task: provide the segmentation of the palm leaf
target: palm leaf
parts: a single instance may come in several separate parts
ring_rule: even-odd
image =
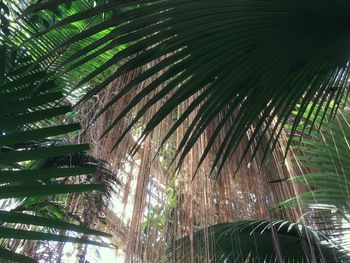
[[[316,116],[315,121],[312,125],[319,128],[321,122],[325,122],[324,123],[319,133],[313,132],[308,137],[303,136],[300,140],[300,145],[293,148],[296,154],[296,158],[303,170],[301,175],[291,177],[286,181],[296,184],[303,185],[307,190],[299,195],[279,203],[275,207],[295,207],[300,205],[310,208],[312,213],[311,216],[320,227],[319,231],[324,233],[331,239],[342,245],[345,252],[348,253],[350,247],[347,241],[348,235],[350,208],[349,190],[350,188],[349,179],[350,163],[348,157],[350,153],[349,143],[349,139],[350,126],[348,121],[350,112],[346,109],[340,112],[334,119],[323,118],[323,111],[316,112]],[[310,125],[306,121],[305,124],[298,126],[297,131],[307,130],[310,129]]]
[[[81,129],[79,124],[57,125],[51,125],[54,118],[70,111],[70,107],[63,106],[60,101],[63,97],[61,92],[55,92],[57,86],[54,81],[45,79],[48,74],[39,66],[31,67],[32,60],[20,58],[13,60],[9,59],[10,49],[15,48],[6,42],[2,47],[6,50],[0,57],[0,61],[6,61],[4,74],[0,78],[0,118],[1,122],[0,129],[0,185],[1,199],[14,198],[23,198],[75,192],[75,193],[106,189],[104,184],[46,184],[42,183],[58,178],[91,174],[96,172],[96,166],[67,168],[57,166],[54,170],[32,165],[28,170],[24,169],[26,163],[34,160],[41,162],[58,158],[71,157],[75,154],[84,152],[89,149],[89,145],[72,145],[53,143],[52,139],[60,135]],[[16,226],[23,224],[34,226],[67,230],[90,235],[105,236],[111,236],[103,232],[92,230],[84,226],[37,216],[4,211],[0,211],[0,220],[5,227],[1,227],[0,238],[13,239],[46,240],[89,244],[101,246],[100,242],[63,235],[59,235],[29,230],[16,229]],[[31,260],[1,247],[1,258],[24,262],[32,262]]]
[[[326,104],[333,99],[337,104],[341,98],[346,95],[344,91],[348,77],[349,38],[344,21],[350,19],[348,14],[349,2],[345,0],[332,1],[322,0],[295,1],[281,0],[265,1],[197,0],[131,1],[125,0],[99,4],[95,7],[85,9],[62,19],[42,33],[55,34],[73,24],[92,18],[112,13],[113,15],[83,32],[65,40],[60,46],[53,47],[47,54],[52,55],[60,48],[76,45],[95,35],[109,30],[96,45],[92,43],[83,47],[83,51],[73,51],[61,64],[64,70],[73,70],[97,58],[102,54],[113,51],[115,55],[91,72],[85,74],[78,86],[82,86],[112,67],[121,64],[114,73],[104,81],[96,85],[80,101],[86,101],[105,87],[108,83],[126,73],[148,64],[150,68],[144,71],[111,100],[110,105],[117,103],[122,95],[136,89],[139,83],[153,75],[153,80],[131,100],[125,112],[140,104],[142,99],[149,95],[153,94],[123,135],[158,101],[165,100],[164,104],[148,123],[140,137],[140,141],[183,102],[198,93],[204,95],[180,118],[182,123],[187,119],[190,113],[195,113],[195,119],[178,150],[180,162],[210,124],[222,113],[221,122],[207,147],[209,150],[222,130],[225,134],[214,164],[221,168],[236,149],[248,130],[253,126],[253,132],[247,149],[263,139],[269,126],[274,122],[277,128],[272,130],[271,139],[265,150],[274,146],[281,131],[281,125],[285,124],[298,104],[302,105],[298,115],[294,119],[293,134],[308,104]],[[45,5],[28,8],[25,14],[32,15],[37,11],[44,12]],[[107,131],[111,129],[123,116],[117,116]],[[50,7],[61,2],[49,1]]]
[[[77,243],[88,244],[98,246],[108,246],[99,242],[93,241],[88,239],[84,239],[62,235],[51,234],[47,233],[34,231],[24,230],[9,228],[0,227],[0,238],[22,239],[33,240],[41,240],[48,241],[46,240],[61,242],[68,242]]]
[[[36,225],[39,226],[52,228],[61,229],[78,232],[90,235],[98,235],[108,237],[112,236],[103,232],[91,229],[85,227],[61,221],[48,218],[17,213],[12,212],[0,211],[0,214],[2,222],[22,224]]]
[[[194,233],[193,242],[196,255],[199,255],[197,260],[202,263],[206,257],[204,242],[209,242],[209,246],[211,257],[206,259],[209,262],[248,262],[275,262],[277,259],[286,262],[310,262],[317,259],[317,262],[337,262],[336,258],[342,254],[326,245],[321,243],[321,239],[312,231],[307,227],[286,221],[280,220],[274,220],[270,221],[264,220],[254,220],[250,221],[240,221],[229,223],[225,223],[209,226],[208,228],[199,230]],[[169,255],[173,257],[174,262],[187,262],[190,258],[190,252],[189,248],[190,240],[188,236],[183,238],[178,239],[169,251]],[[204,258],[199,258],[201,254]]]
[[[1,258],[5,259],[6,260],[10,260],[14,262],[32,263],[35,263],[36,261],[20,254],[13,252],[7,249],[2,248],[0,247]]]
[[[301,145],[294,148],[297,153],[297,159],[302,163],[304,167],[310,169],[310,173],[288,179],[296,183],[305,185],[311,190],[298,196],[282,203],[286,205],[294,205],[299,197],[305,205],[315,206],[329,205],[348,209],[349,201],[348,194],[349,190],[349,174],[348,174],[350,163],[348,159],[350,149],[349,146],[349,138],[350,126],[348,120],[348,111],[343,111],[333,120],[326,120],[324,126],[321,130],[321,133],[316,133],[310,134],[309,138],[302,138]],[[317,124],[322,120],[319,117]]]

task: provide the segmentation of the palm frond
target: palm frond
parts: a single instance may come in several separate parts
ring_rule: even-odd
[[[302,185],[306,187],[306,191],[290,199],[281,202],[276,206],[293,207],[300,205],[311,209],[315,224],[318,224],[321,232],[323,232],[332,239],[343,245],[345,251],[349,254],[350,248],[346,240],[348,235],[350,209],[349,188],[349,175],[350,163],[348,157],[350,153],[349,134],[350,130],[348,109],[344,108],[334,119],[323,118],[323,114],[322,110],[316,115],[314,126],[319,128],[321,122],[325,122],[319,132],[311,132],[309,136],[301,138],[300,144],[293,149],[296,153],[296,165],[302,168],[303,174],[288,179],[289,182]],[[310,129],[310,124],[305,123],[299,126],[297,130],[300,131]]]
[[[331,120],[326,120],[324,126],[319,133],[311,133],[308,138],[301,138],[301,145],[294,148],[298,153],[296,156],[302,167],[311,171],[311,173],[300,175],[289,180],[304,185],[310,188],[310,191],[302,194],[298,197],[285,201],[284,204],[292,205],[300,197],[304,204],[314,206],[321,205],[329,205],[347,209],[349,200],[348,196],[349,180],[348,170],[350,164],[348,160],[348,155],[350,154],[349,141],[349,136],[350,126],[348,120],[348,111],[343,111]],[[319,116],[317,122],[322,121]]]
[[[343,255],[338,252],[318,236],[311,230],[304,226],[286,221],[280,220],[252,220],[250,221],[240,221],[209,226],[208,228],[197,231],[193,235],[193,243],[198,262],[203,262],[206,260],[209,262],[276,262],[277,259],[286,262],[311,262],[316,259],[319,262],[338,262],[336,258]],[[175,245],[172,245],[168,252],[174,262],[187,262],[190,258],[190,251],[189,247],[190,241],[189,237],[185,237],[175,241]],[[204,242],[209,242],[210,258],[206,258],[207,253],[204,251],[205,247]]]
[[[2,258],[5,260],[9,260],[11,262],[15,262],[32,263],[36,263],[36,261],[32,259],[22,255],[0,247],[1,257]]]
[[[4,71],[0,80],[0,178],[0,199],[31,197],[67,193],[74,193],[106,189],[104,184],[44,184],[49,180],[58,178],[85,175],[96,173],[96,167],[57,167],[53,169],[42,167],[34,167],[28,168],[27,164],[33,161],[39,161],[70,156],[84,152],[89,149],[89,145],[60,145],[49,140],[61,135],[81,129],[79,124],[52,125],[52,121],[59,116],[69,112],[72,108],[61,105],[62,94],[56,91],[55,81],[42,81],[48,73],[39,66],[31,67],[32,58],[24,53],[12,55],[13,46],[7,42],[1,47],[6,51],[1,54],[0,61],[5,61]],[[1,231],[0,238],[7,239],[48,240],[89,244],[101,246],[105,244],[85,238],[74,237],[30,230],[17,229],[15,225],[37,226],[44,228],[62,229],[90,235],[105,236],[111,235],[98,231],[92,230],[82,225],[75,225],[63,221],[32,215],[0,210]],[[21,256],[4,248],[1,248],[0,258],[23,262],[33,262],[28,258]]]
[[[85,9],[62,19],[45,31],[51,34],[64,31],[69,26],[105,14],[107,18],[48,51],[49,58],[59,49],[78,44],[95,35],[106,32],[97,42],[85,45],[83,49],[76,51],[61,64],[65,70],[72,70],[96,59],[107,52],[113,52],[114,56],[83,76],[78,86],[83,86],[102,73],[118,65],[117,70],[107,78],[93,87],[80,101],[86,101],[96,94],[110,82],[126,73],[147,65],[150,67],[133,80],[125,85],[124,89],[111,100],[109,105],[116,103],[125,94],[133,90],[146,79],[153,79],[130,102],[124,113],[139,105],[146,96],[150,97],[123,135],[157,102],[163,100],[164,104],[147,124],[140,138],[140,142],[162,121],[183,102],[197,94],[202,94],[201,98],[192,102],[191,107],[178,119],[181,124],[192,114],[196,116],[178,151],[180,162],[210,124],[222,113],[217,127],[206,149],[211,148],[221,132],[225,133],[214,164],[221,168],[236,149],[248,130],[252,130],[248,147],[260,144],[271,124],[276,125],[265,151],[274,146],[283,126],[289,120],[298,103],[303,105],[293,120],[292,135],[306,110],[304,106],[310,103],[324,105],[333,99],[337,104],[344,95],[349,73],[348,65],[349,53],[347,27],[349,2],[345,0],[329,1],[325,0],[291,1],[286,0],[262,1],[200,0],[111,1],[105,4],[98,3],[95,7]],[[26,15],[32,15],[42,9],[45,5],[39,8],[35,7],[27,10]],[[124,116],[120,115],[115,117],[107,132]],[[49,1],[50,7],[61,2]]]

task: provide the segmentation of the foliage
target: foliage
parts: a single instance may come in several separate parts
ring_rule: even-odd
[[[51,139],[61,135],[80,129],[80,124],[70,124],[54,125],[55,118],[72,110],[69,106],[61,105],[62,94],[58,91],[54,80],[45,80],[46,72],[39,66],[32,67],[32,58],[23,50],[4,42],[1,48],[2,52],[0,58],[3,70],[0,81],[0,175],[0,199],[19,198],[26,198],[76,192],[74,193],[105,189],[104,184],[81,184],[55,183],[55,178],[65,178],[76,176],[92,174],[96,172],[96,167],[76,167],[68,166],[51,168],[44,165],[28,165],[34,161],[41,162],[65,156],[71,158],[76,154],[89,150],[89,145],[59,144]],[[91,244],[100,246],[105,244],[91,240],[50,233],[34,231],[28,226],[38,226],[47,228],[68,230],[89,235],[110,236],[109,234],[87,228],[81,225],[76,225],[49,217],[36,216],[25,213],[0,210],[0,217],[1,225],[0,238],[9,239],[46,240]],[[19,255],[2,247],[0,257],[21,262],[34,261]],[[29,230],[17,229],[15,225],[27,225]]]
[[[299,195],[288,200],[282,202],[277,206],[305,206],[311,208],[314,214],[315,221],[322,226],[322,230],[332,237],[337,243],[342,244],[348,252],[350,248],[346,240],[350,211],[349,187],[350,171],[349,155],[350,151],[349,141],[350,137],[349,113],[348,109],[343,110],[332,119],[326,119],[319,133],[313,132],[306,138],[302,138],[300,145],[294,147],[296,154],[296,164],[303,168],[304,173],[298,176],[290,178],[288,181],[296,184],[304,185],[308,190]],[[318,116],[315,125],[319,127],[323,117]],[[303,128],[299,126],[299,131]]]
[[[87,44],[81,49],[72,49],[73,53],[59,65],[67,71],[71,71],[111,51],[114,55],[95,69],[84,74],[77,87],[82,86],[112,67],[119,65],[113,74],[86,93],[81,101],[86,101],[103,89],[106,85],[124,74],[149,65],[145,70],[127,84],[98,115],[99,116],[126,94],[133,91],[138,93],[105,131],[110,131],[128,112],[143,101],[146,96],[150,97],[118,140],[116,145],[157,101],[164,100],[164,104],[148,123],[134,148],[168,115],[182,103],[191,97],[195,98],[172,126],[166,139],[193,113],[194,118],[177,150],[181,162],[199,137],[212,122],[219,120],[200,161],[200,165],[220,134],[224,132],[213,165],[220,171],[248,130],[252,131],[244,155],[252,145],[255,149],[253,155],[269,133],[269,140],[265,150],[274,147],[283,127],[298,104],[302,105],[298,115],[293,119],[292,135],[308,105],[324,105],[333,100],[337,103],[346,95],[345,88],[348,78],[348,40],[347,27],[349,2],[345,0],[328,1],[324,0],[291,1],[287,0],[260,1],[204,0],[152,0],[132,1],[117,1],[97,2],[95,7],[83,7],[82,1],[75,1],[72,5],[79,11],[62,19],[38,35],[63,33],[71,26],[96,17],[104,19],[90,26],[84,31],[66,39],[45,54],[50,58],[60,49],[78,45],[95,35],[105,33],[97,41]],[[24,13],[30,15],[60,6],[64,1],[49,1],[29,9]],[[137,90],[137,85],[153,77],[143,90]]]
[[[249,260],[248,262],[276,262],[276,260],[283,262],[316,262],[315,259],[319,262],[336,262],[337,255],[335,251],[328,245],[322,244],[319,236],[308,228],[304,226],[286,221],[280,220],[274,220],[270,221],[264,220],[253,220],[251,221],[240,221],[215,225],[209,227],[195,232],[193,239],[195,252],[198,262],[203,262],[206,256],[204,243],[208,243],[213,256],[209,260],[207,257],[208,262],[245,262]],[[190,258],[189,241],[189,237],[185,237],[175,241],[175,249],[169,249],[169,255],[176,262],[187,262]]]
[[[208,127],[216,123],[198,165],[202,163],[215,144],[219,144],[212,166],[219,173],[249,131],[249,140],[245,147],[244,156],[253,148],[252,159],[263,143],[265,152],[274,148],[285,123],[291,121],[289,145],[296,131],[304,132],[307,125],[320,126],[327,113],[319,114],[322,107],[333,114],[341,100],[346,97],[349,77],[347,22],[350,18],[348,12],[350,4],[347,0],[312,0],[300,1],[278,0],[264,1],[244,0],[157,0],[79,1],[50,0],[38,2],[19,15],[18,29],[12,38],[17,44],[29,47],[25,52],[19,48],[11,57],[21,67],[10,69],[3,58],[0,62],[0,75],[3,79],[0,102],[1,117],[8,126],[1,127],[1,164],[4,175],[1,198],[87,190],[101,187],[96,185],[46,185],[43,179],[82,174],[75,168],[45,169],[23,169],[28,161],[85,151],[88,147],[79,145],[48,145],[39,148],[37,141],[78,129],[75,124],[47,127],[48,119],[70,111],[62,105],[47,109],[63,97],[58,90],[70,95],[77,91],[81,103],[90,99],[117,78],[137,70],[141,71],[97,114],[97,119],[126,94],[136,93],[119,116],[114,119],[106,129],[105,135],[135,107],[141,108],[113,147],[118,144],[158,101],[164,102],[147,124],[134,148],[134,153],[147,135],[183,102],[190,101],[189,106],[178,116],[161,143],[163,147],[173,133],[193,115],[194,117],[176,151],[180,166],[185,157]],[[325,147],[313,139],[304,141],[299,150],[317,154],[313,160],[307,155],[309,167],[320,169],[317,173],[291,179],[313,189],[297,197],[312,208],[332,210],[336,208],[341,216],[347,215],[348,179],[346,169],[348,150],[347,122],[334,132],[324,135]],[[250,241],[252,228],[271,226],[261,221],[218,225],[197,233],[198,240],[202,241],[205,231],[212,232],[219,245],[216,249],[217,260],[234,260],[237,255],[232,253],[232,233],[237,234],[237,226],[248,225],[241,233],[241,240]],[[293,240],[290,250],[282,250],[282,256],[288,260],[295,256],[308,261],[309,253],[302,253],[305,232],[316,238],[309,241],[313,246],[322,248],[320,254],[333,259],[319,243],[316,234],[289,223],[275,222],[282,247]],[[263,246],[272,243],[272,231],[266,229],[261,235],[252,235],[261,242],[259,254],[254,254],[253,247],[237,249],[241,258],[254,257],[272,258],[275,246]],[[69,85],[58,86],[51,80],[54,73]],[[29,53],[35,58],[35,62],[29,57],[30,62],[20,60]],[[8,11],[0,6],[0,20]],[[282,203],[295,206],[297,198]],[[1,53],[4,59],[7,47],[1,46]],[[78,83],[70,83],[72,77],[79,78]],[[8,35],[7,24],[0,29]],[[146,80],[147,84],[141,90],[138,86]]]

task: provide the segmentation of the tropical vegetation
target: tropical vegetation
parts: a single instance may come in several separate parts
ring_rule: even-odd
[[[301,1],[279,0],[260,1],[252,0],[93,0],[5,0],[0,3],[0,258],[7,262],[136,262],[346,262],[350,260],[349,217],[350,126],[348,92],[349,87],[348,14],[350,3],[344,0],[309,0]]]

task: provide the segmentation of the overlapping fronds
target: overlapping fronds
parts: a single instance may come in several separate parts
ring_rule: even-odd
[[[105,20],[68,39],[47,53],[49,58],[58,51],[105,31],[104,36],[67,57],[61,64],[64,70],[71,71],[107,52],[113,52],[114,56],[103,63],[97,68],[83,75],[78,86],[84,85],[115,65],[121,65],[108,78],[94,86],[80,101],[86,101],[103,89],[107,84],[126,73],[146,65],[150,66],[123,88],[100,113],[131,91],[139,84],[153,76],[158,76],[135,95],[123,112],[110,123],[107,132],[147,95],[154,93],[141,109],[116,143],[120,142],[135,123],[142,118],[154,103],[163,100],[164,104],[148,123],[143,131],[140,141],[180,104],[194,95],[198,95],[191,103],[187,110],[180,115],[168,134],[172,134],[193,112],[195,116],[177,151],[181,161],[212,121],[219,117],[219,122],[204,152],[203,158],[222,132],[227,126],[213,165],[221,168],[235,150],[247,131],[252,130],[246,149],[253,146],[257,149],[266,135],[270,134],[266,149],[274,146],[283,126],[290,118],[298,103],[302,105],[298,115],[293,118],[292,135],[308,105],[323,105],[333,100],[337,103],[347,94],[346,87],[349,74],[348,62],[350,37],[347,28],[349,2],[345,0],[328,1],[324,0],[293,1],[287,0],[260,1],[204,0],[155,0],[133,1],[123,0],[119,1],[96,2],[95,6],[66,17],[47,29],[43,33],[63,32],[72,25],[105,14]],[[45,5],[58,6],[65,1],[48,1],[38,9],[46,9]],[[37,8],[31,8],[25,14],[36,14]],[[307,118],[313,121],[310,114]]]
[[[348,158],[350,153],[349,136],[350,132],[349,113],[346,109],[331,120],[326,120],[324,126],[319,133],[311,133],[308,137],[301,140],[301,145],[295,147],[297,160],[302,168],[311,170],[311,173],[289,179],[295,182],[306,185],[311,191],[304,193],[300,197],[305,205],[318,206],[329,205],[341,208],[349,209],[349,172],[350,165]],[[294,199],[285,202],[292,204]],[[322,120],[318,117],[318,124]]]
[[[68,74],[80,78],[75,88],[68,87],[65,92],[91,85],[90,91],[79,102],[84,102],[96,95],[111,82],[122,78],[126,73],[139,72],[116,93],[96,117],[102,116],[112,106],[131,94],[131,98],[119,115],[113,117],[106,129],[107,133],[137,107],[138,111],[119,138],[115,138],[116,146],[140,120],[147,119],[146,126],[135,145],[136,149],[150,132],[185,101],[188,106],[176,117],[164,139],[168,139],[180,127],[186,129],[176,151],[180,164],[209,126],[216,125],[209,134],[208,142],[197,161],[201,164],[212,149],[216,151],[212,166],[219,173],[249,131],[249,140],[245,147],[244,155],[253,147],[252,158],[262,144],[265,151],[274,147],[285,123],[291,122],[289,145],[298,128],[305,123],[313,125],[327,113],[318,114],[323,105],[331,113],[335,111],[342,98],[346,97],[349,77],[349,46],[350,36],[347,30],[350,3],[345,0],[310,0],[302,1],[280,0],[261,1],[247,0],[142,0],[79,1],[49,0],[28,8],[19,21],[22,28],[31,23],[30,32],[16,36],[17,43],[27,43],[31,46],[30,52],[38,61],[25,69],[35,69],[36,65],[46,65],[50,71],[64,77]],[[347,193],[347,179],[342,174],[347,155],[331,159],[326,155],[324,146],[317,154],[327,160],[322,168],[316,163],[319,173],[293,179],[309,186],[315,191],[305,193],[301,197],[310,207],[320,209],[325,203],[333,221],[333,210],[344,212],[346,201],[334,203]],[[270,233],[268,241],[276,245],[268,247],[270,252],[263,258],[269,260],[272,256],[283,257]],[[298,246],[300,240],[294,236],[293,251],[305,251],[305,246]],[[300,253],[301,258],[324,255],[328,259],[327,253]],[[162,104],[158,110],[152,112],[152,118],[144,118],[156,103]],[[232,257],[231,250],[220,254],[219,260]],[[340,147],[337,142],[331,154],[339,154]],[[275,239],[284,228],[280,227],[274,234]],[[341,167],[329,172],[324,167]],[[254,255],[251,248],[244,258]],[[314,240],[307,239],[307,245],[315,244]],[[315,194],[321,200],[315,205]],[[26,42],[27,38],[34,34],[37,36]],[[285,202],[292,205],[296,199]],[[299,131],[306,131],[305,124]],[[322,176],[325,171],[331,176]],[[42,91],[40,85],[35,91]],[[313,140],[308,146],[315,145]],[[330,260],[336,260],[333,254]],[[48,80],[46,75],[41,80]]]
[[[327,241],[323,240],[307,227],[286,221],[280,220],[274,220],[270,221],[264,220],[254,220],[250,221],[240,221],[215,225],[209,227],[198,231],[194,233],[193,240],[198,262],[203,262],[206,255],[203,244],[205,239],[208,239],[210,252],[212,256],[208,262],[276,262],[277,259],[280,262],[337,262],[337,257],[342,256],[340,253],[330,247],[330,244],[326,245]],[[189,255],[189,237],[185,237],[176,241],[176,244],[169,249],[169,254],[175,262],[187,262]]]
[[[71,184],[65,183],[57,184],[48,182],[53,179],[92,174],[96,172],[96,167],[92,166],[78,167],[67,166],[51,168],[39,166],[29,167],[29,162],[52,159],[64,156],[70,156],[89,150],[89,145],[70,144],[62,145],[56,144],[47,139],[75,131],[81,128],[79,124],[68,124],[56,125],[52,122],[59,116],[71,111],[71,107],[62,105],[59,101],[62,97],[62,93],[57,91],[57,86],[54,80],[42,81],[48,73],[39,66],[31,68],[32,60],[23,50],[15,48],[7,43],[1,46],[0,60],[3,68],[0,80],[0,199],[20,198],[77,192],[82,192],[105,189],[104,184]],[[29,228],[25,230],[12,227],[21,224],[73,231],[90,235],[111,236],[105,233],[89,229],[83,226],[76,225],[59,220],[21,213],[2,210],[0,214],[1,227],[0,238],[7,239],[50,240],[54,241],[83,243],[97,245],[105,245],[100,242],[57,234],[34,231]],[[0,258],[23,262],[33,262],[30,258],[25,259],[21,256],[4,248],[1,248]]]
[[[289,179],[290,182],[303,185],[309,190],[293,198],[282,202],[278,205],[287,206],[295,206],[299,205],[306,206],[312,209],[316,224],[319,224],[321,230],[327,233],[341,244],[348,250],[350,250],[348,235],[350,208],[349,190],[350,168],[349,158],[350,152],[349,136],[350,132],[349,115],[348,109],[346,108],[333,119],[324,119],[324,124],[319,133],[313,132],[306,138],[302,138],[300,146],[295,147],[296,165],[300,167],[304,174]],[[322,120],[320,113],[315,123],[318,127]],[[299,126],[299,131],[303,128]]]
[[[68,26],[63,30],[52,32],[43,36],[38,39],[37,35],[51,26],[61,19],[66,17],[93,7],[95,1],[53,1],[53,4],[43,2],[39,3],[23,1],[20,4],[16,1],[6,0],[9,13],[9,30],[11,33],[11,41],[22,47],[24,46],[28,53],[36,60],[35,65],[40,64],[44,66],[48,74],[47,78],[58,69],[66,59],[79,50],[84,50],[85,47],[92,43],[97,42],[110,31],[107,29],[91,36],[87,36],[85,32],[91,27],[102,22],[107,19],[108,15],[93,16],[88,19],[74,23]],[[106,52],[92,60],[86,61],[86,63],[80,67],[75,67],[73,71],[61,73],[59,75],[61,85],[58,86],[65,96],[69,95],[69,99],[76,102],[82,95],[85,87],[81,87],[76,92],[72,92],[77,81],[83,75],[100,66],[103,61],[107,61],[111,56],[111,52]],[[73,38],[79,34],[85,35],[87,37],[77,43],[68,43],[67,40]],[[33,14],[27,17],[25,13],[44,10],[46,10],[39,13]],[[60,47],[52,53],[50,53],[54,47]],[[102,81],[102,78],[95,78],[94,81]],[[57,6],[59,2],[64,4]],[[26,12],[22,10],[26,9]]]

